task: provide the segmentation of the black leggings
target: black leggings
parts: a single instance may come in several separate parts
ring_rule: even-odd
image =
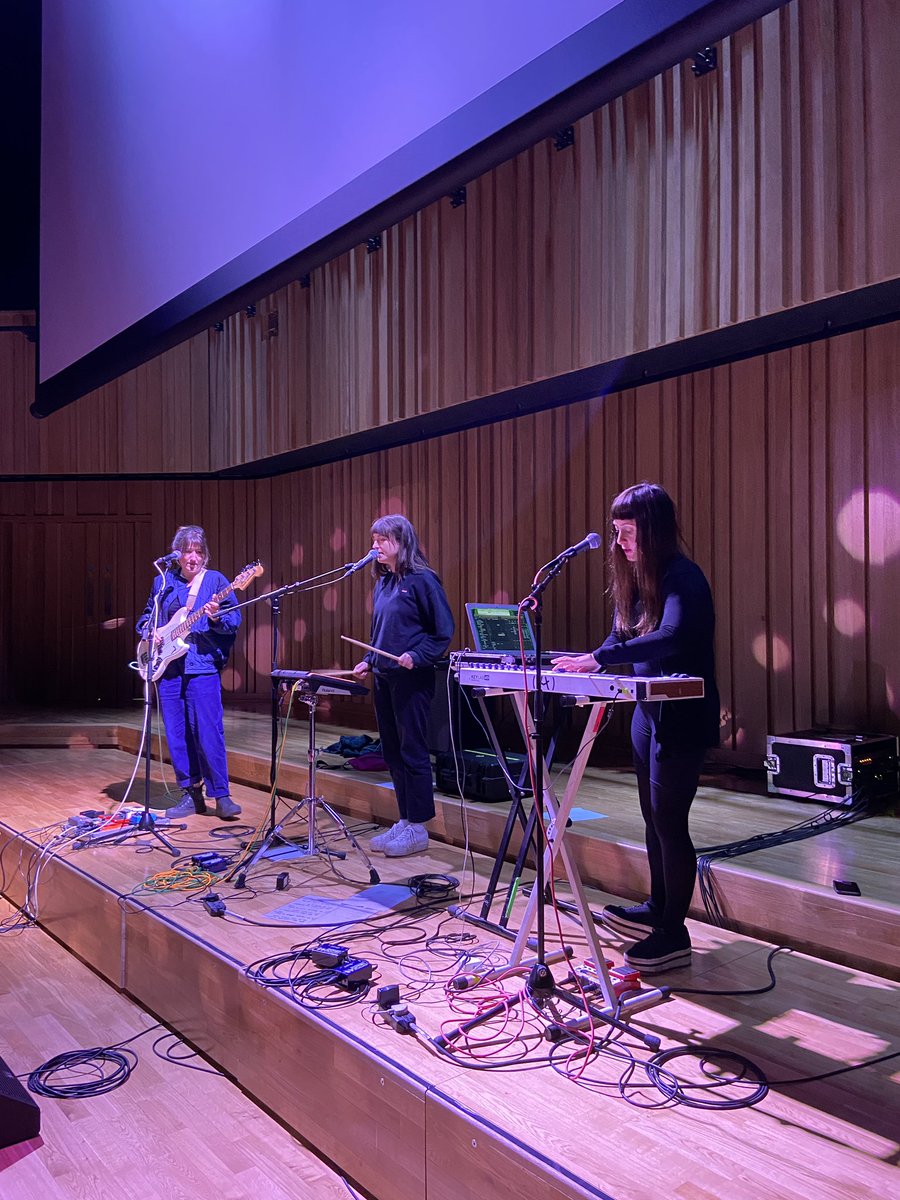
[[[705,750],[674,751],[670,746],[664,757],[660,758],[655,729],[648,713],[639,706],[633,714],[631,733],[634,765],[637,777],[641,809],[645,825],[645,834],[650,876],[650,905],[658,914],[658,927],[672,933],[682,928],[691,902],[696,876],[696,853],[689,833],[688,816],[697,788]]]

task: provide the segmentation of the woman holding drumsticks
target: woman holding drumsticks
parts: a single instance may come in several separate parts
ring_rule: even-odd
[[[446,654],[456,626],[441,582],[423,555],[414,526],[400,513],[376,519],[371,528],[373,547],[378,553],[372,569],[376,580],[370,641],[374,648],[353,668],[356,676],[374,675],[374,701],[384,760],[388,763],[398,805],[399,819],[390,829],[372,839],[370,847],[394,858],[421,852],[428,847],[427,822],[435,816],[433,779],[427,740],[427,727],[435,686],[435,663]]]

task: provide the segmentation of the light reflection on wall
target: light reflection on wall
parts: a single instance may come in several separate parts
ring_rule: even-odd
[[[304,546],[300,543],[295,542],[291,554],[291,563],[294,568],[298,567],[302,565],[304,558]]]
[[[336,611],[338,603],[338,593],[337,589],[333,587],[329,587],[322,592],[322,605],[325,611],[332,613]]]
[[[293,631],[293,638],[296,643],[302,643],[306,638],[308,630],[307,622],[302,618],[298,618],[294,620]]]
[[[865,631],[866,621],[865,611],[858,602],[849,598],[845,598],[835,602],[832,615],[834,626],[838,632],[848,637],[855,637],[860,635]],[[828,620],[827,606],[823,613],[824,619]]]
[[[752,641],[751,650],[754,659],[760,666],[773,671],[784,671],[791,665],[792,655],[790,647],[784,638],[778,635],[771,635],[771,652],[769,648],[769,640],[765,634],[760,634]]]
[[[900,552],[900,501],[889,491],[882,489],[872,489],[868,493],[863,489],[857,489],[849,498],[838,513],[836,524],[836,531],[839,542],[849,555],[858,561],[865,561],[867,550],[870,564],[881,566]]]
[[[338,552],[342,551],[347,544],[347,534],[342,528],[336,528],[333,532],[330,539],[330,546],[333,551]]]
[[[246,640],[246,654],[248,666],[258,675],[270,676],[272,659],[272,638],[271,623],[266,620],[259,620],[254,631],[248,630]]]
[[[223,670],[221,678],[223,689],[228,692],[237,692],[241,690],[243,686],[243,675],[232,666],[228,666]]]

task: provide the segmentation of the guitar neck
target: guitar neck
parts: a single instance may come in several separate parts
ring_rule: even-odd
[[[173,632],[175,636],[181,637],[190,630],[195,623],[204,615],[204,609],[202,608],[187,617]],[[211,603],[220,603],[233,589],[233,585],[229,584],[228,586],[210,598],[204,605]]]

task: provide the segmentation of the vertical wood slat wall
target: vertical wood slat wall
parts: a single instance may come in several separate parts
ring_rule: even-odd
[[[0,474],[207,472],[330,440],[515,387],[900,275],[900,223],[894,218],[900,186],[900,110],[895,103],[898,25],[891,0],[796,0],[720,43],[719,70],[697,80],[683,63],[577,122],[575,148],[557,152],[547,140],[469,184],[467,204],[454,210],[445,199],[384,232],[384,250],[370,255],[362,245],[313,272],[307,289],[296,282],[257,302],[257,316],[234,315],[221,333],[205,332],[39,424],[25,415],[33,387],[24,339],[0,335],[0,377],[11,382],[12,425],[0,448]],[[269,316],[277,312],[279,333],[270,336]]]
[[[291,582],[356,558],[367,549],[369,521],[379,513],[401,509],[413,518],[444,581],[460,625],[466,600],[515,600],[526,593],[535,568],[592,528],[604,534],[608,499],[623,486],[642,478],[659,479],[676,497],[690,550],[710,576],[718,612],[717,652],[723,707],[723,751],[734,760],[759,765],[767,734],[819,724],[897,733],[900,728],[900,648],[895,619],[900,545],[900,324],[890,324],[626,392],[267,480],[7,482],[0,487],[0,571],[5,582],[0,620],[0,702],[123,703],[138,692],[126,666],[134,651],[133,623],[149,587],[151,559],[165,550],[176,525],[195,520],[207,528],[218,567],[232,575],[258,554],[268,571],[255,590]],[[370,583],[362,576],[284,601],[282,664],[309,669],[354,663],[339,634],[367,637]],[[576,558],[546,595],[547,644],[581,649],[600,642],[608,625],[603,554]],[[234,702],[266,704],[272,620],[267,604],[251,608],[225,682]],[[344,720],[371,719],[364,703],[341,708]]]

